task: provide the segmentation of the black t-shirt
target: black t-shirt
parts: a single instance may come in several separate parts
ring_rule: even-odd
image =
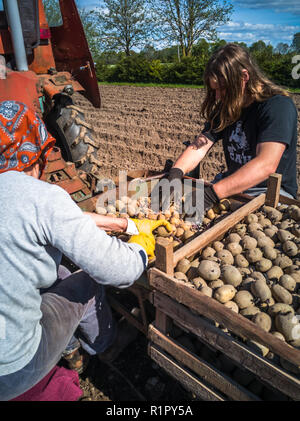
[[[291,98],[280,95],[276,95],[263,102],[254,102],[248,107],[243,109],[242,113],[238,121],[227,127],[221,132],[217,133],[210,129],[210,123],[207,123],[202,133],[214,143],[222,139],[224,152],[228,169],[227,175],[230,175],[236,171],[245,164],[256,157],[256,148],[259,143],[270,142],[278,142],[286,144],[287,146],[276,172],[282,175],[282,188],[296,198],[298,189],[296,164],[297,158],[297,110],[294,103]],[[257,186],[258,187],[267,187],[267,180]]]

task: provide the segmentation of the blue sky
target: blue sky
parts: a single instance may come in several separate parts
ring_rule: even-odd
[[[256,41],[261,39],[275,46],[280,42],[291,44],[294,33],[300,32],[300,0],[230,0],[234,7],[234,12],[229,23],[219,28],[219,37],[229,42],[234,41],[244,42],[249,45]],[[100,0],[77,0],[77,4],[82,7],[95,7],[100,5]]]

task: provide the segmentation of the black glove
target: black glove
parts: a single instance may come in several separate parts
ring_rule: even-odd
[[[208,186],[204,186],[204,212],[210,209],[216,204],[220,202],[220,200],[215,191],[212,185]]]
[[[197,196],[196,193],[196,189],[186,197],[185,204],[186,213],[189,217],[194,218],[196,224],[201,223],[203,218],[203,214],[208,210],[212,208],[216,203],[219,203],[219,198],[215,192],[213,186],[204,186],[203,205],[203,208],[201,203],[196,203]],[[199,196],[198,199],[199,201]]]
[[[168,209],[172,202],[177,203],[179,204],[182,198],[182,191],[178,192],[177,196],[175,190],[174,192],[174,188],[172,185],[170,188],[170,196],[167,194],[163,194],[163,192],[160,192],[161,196],[161,204],[160,209],[164,211]],[[177,180],[181,182],[184,176],[184,175],[183,171],[179,168],[171,168],[169,172],[168,179],[170,183],[175,180]]]
[[[171,168],[170,172],[169,170],[169,174],[168,178],[169,182],[174,181],[172,180],[179,179],[181,181],[183,179],[184,175],[183,171],[179,168]]]

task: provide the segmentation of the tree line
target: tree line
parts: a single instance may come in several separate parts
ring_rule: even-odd
[[[96,66],[98,81],[119,82],[133,82],[176,83],[201,85],[203,81],[203,75],[206,64],[211,54],[218,48],[227,42],[218,38],[218,27],[228,22],[233,11],[233,5],[227,0],[102,0],[100,6],[92,10],[79,9],[86,35]],[[295,65],[291,62],[296,53],[300,53],[300,33],[296,33],[291,44],[281,43],[274,47],[260,40],[249,46],[243,43],[239,43],[249,50],[254,59],[267,76],[280,85],[293,88],[299,87],[299,80],[292,79],[292,70]],[[45,9],[50,25],[58,25],[60,21],[58,0],[44,0]]]

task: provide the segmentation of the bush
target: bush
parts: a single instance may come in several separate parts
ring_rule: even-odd
[[[122,59],[115,67],[109,77],[108,81],[117,82],[140,82],[145,83],[158,82],[162,81],[162,66],[160,61],[158,60],[149,61],[142,56],[138,55],[134,55]]]
[[[165,69],[164,82],[169,83],[192,84],[200,85],[203,84],[203,76],[205,67],[205,63],[201,60],[197,58],[193,57],[187,57],[183,58],[181,62],[177,62],[170,65]]]

